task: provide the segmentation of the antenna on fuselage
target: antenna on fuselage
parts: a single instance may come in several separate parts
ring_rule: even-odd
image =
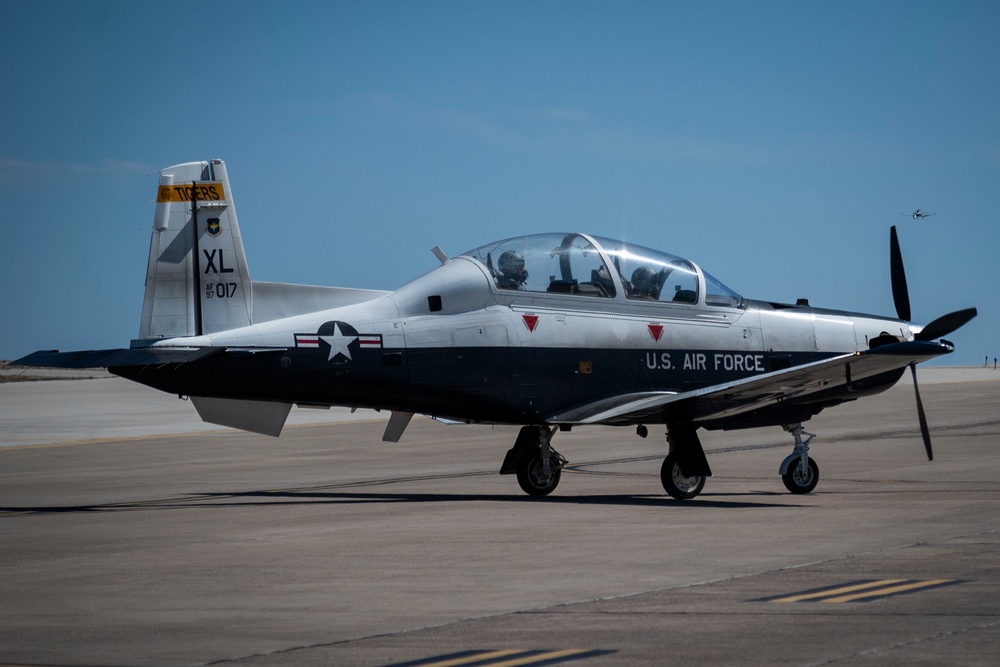
[[[441,263],[443,265],[449,263],[450,259],[442,250],[439,246],[435,246],[431,251]]]

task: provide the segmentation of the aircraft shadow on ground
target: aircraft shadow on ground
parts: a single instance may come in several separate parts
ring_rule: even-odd
[[[333,505],[352,504],[383,504],[486,503],[640,507],[659,507],[685,511],[714,508],[729,509],[795,508],[804,506],[793,503],[777,503],[742,500],[721,500],[728,496],[746,497],[741,494],[704,494],[696,500],[681,502],[665,496],[627,495],[555,495],[539,498],[517,495],[453,493],[397,493],[345,491],[284,490],[205,493],[177,498],[106,504],[26,507],[0,507],[0,517],[47,514],[224,508],[231,507],[256,507],[327,504]],[[760,495],[784,495],[780,494],[755,494]]]

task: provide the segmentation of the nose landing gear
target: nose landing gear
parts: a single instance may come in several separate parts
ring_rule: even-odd
[[[793,494],[805,494],[811,492],[819,482],[819,472],[817,464],[808,456],[809,444],[815,435],[804,431],[800,423],[787,425],[782,428],[795,437],[794,452],[784,459],[779,469],[779,473],[786,488]],[[804,441],[802,435],[808,436]]]

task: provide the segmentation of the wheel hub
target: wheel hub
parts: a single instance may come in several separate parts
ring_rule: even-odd
[[[802,486],[806,486],[811,480],[812,474],[807,465],[804,471],[802,464],[796,464],[792,472],[795,482]]]
[[[529,475],[533,483],[540,488],[548,486],[551,482],[557,469],[551,462],[544,459],[538,458],[533,461],[530,467]]]
[[[675,486],[680,490],[686,493],[688,493],[698,487],[702,480],[702,477],[686,477],[681,471],[679,465],[675,464],[672,473],[672,479]]]

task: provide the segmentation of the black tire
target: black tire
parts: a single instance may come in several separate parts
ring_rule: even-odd
[[[660,471],[661,482],[665,491],[674,498],[680,500],[687,500],[692,499],[699,495],[705,486],[706,480],[705,476],[695,477],[688,477],[683,475],[676,455],[671,453],[664,460]]]
[[[550,461],[550,475],[546,478],[543,472],[543,461],[540,454],[525,453],[518,462],[516,474],[518,483],[524,492],[532,496],[545,496],[551,493],[557,486],[561,477],[561,471],[557,466],[556,458],[553,456]]]
[[[799,461],[795,461],[790,464],[787,472],[782,476],[782,480],[786,488],[793,494],[805,494],[810,492],[817,486],[819,479],[819,473],[818,466],[811,457],[807,459],[809,472],[808,476],[804,478],[801,473]]]

